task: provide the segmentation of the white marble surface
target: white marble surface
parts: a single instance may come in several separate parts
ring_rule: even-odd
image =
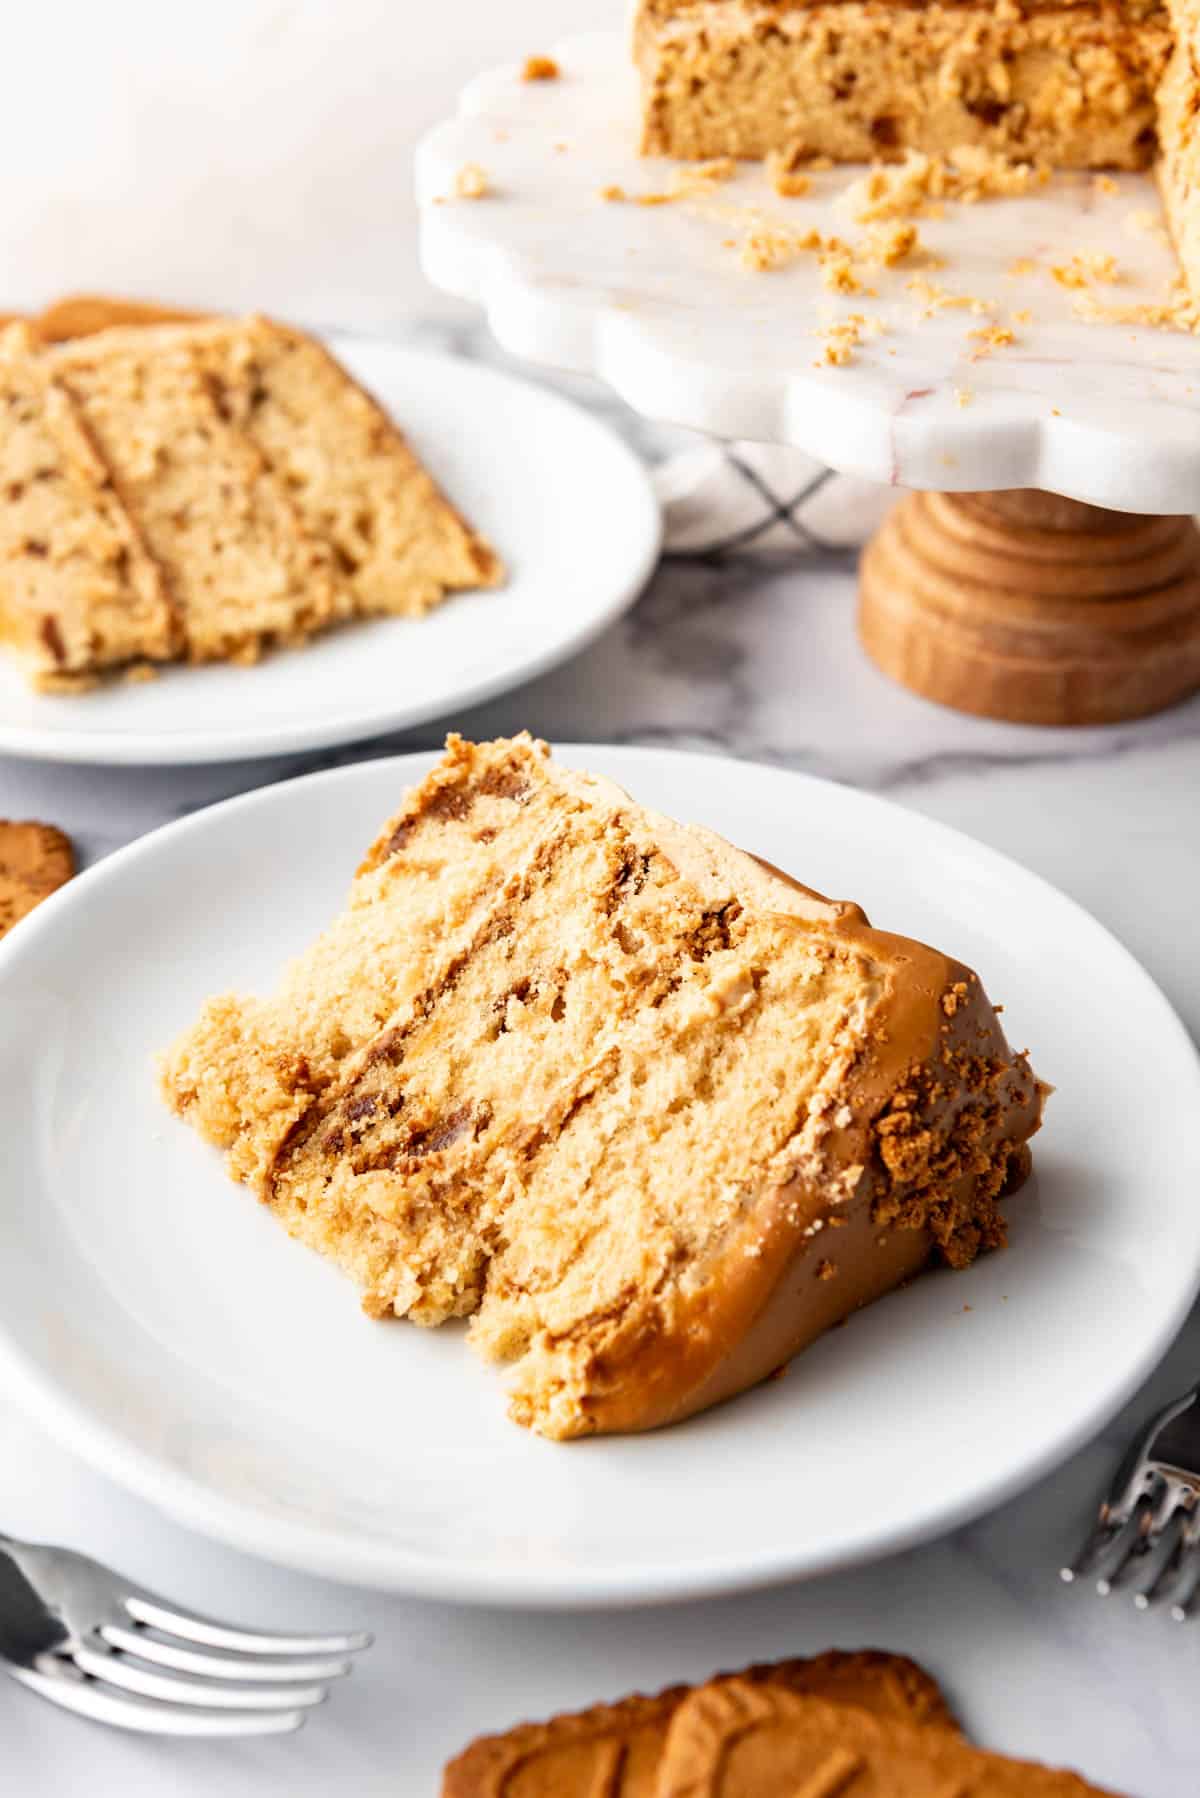
[[[435,285],[483,306],[501,343],[526,358],[596,373],[641,413],[732,438],[791,444],[850,474],[920,489],[1034,487],[1132,511],[1200,512],[1200,337],[1129,323],[1139,307],[1166,303],[1178,264],[1160,221],[1153,176],[1060,174],[1025,195],[971,206],[946,201],[920,222],[920,246],[897,267],[878,267],[848,191],[861,183],[861,168],[815,171],[805,197],[780,199],[761,165],[741,164],[729,179],[665,206],[605,202],[605,191],[644,197],[671,193],[678,166],[638,156],[638,87],[623,35],[615,29],[555,41],[560,80],[529,84],[512,56],[467,84],[454,114],[422,141],[416,161],[423,265]],[[746,270],[741,251],[753,233],[837,240],[857,255],[852,292],[831,293],[817,255],[796,253],[768,273]],[[1059,285],[1053,271],[1110,256],[1118,278],[1081,292]],[[866,335],[845,366],[825,365],[822,337],[856,319]],[[455,199],[455,177],[468,164],[485,169],[490,191],[478,202]],[[1124,321],[1099,323],[1076,316],[1079,302],[1126,311]],[[991,349],[984,337],[1003,326],[1010,338]]]
[[[979,1740],[1082,1767],[1097,1780],[1143,1798],[1195,1798],[1200,1755],[1196,1702],[1200,1631],[1058,1583],[1056,1570],[1075,1542],[1135,1420],[1200,1370],[1200,1316],[1194,1318],[1165,1365],[1125,1416],[1062,1471],[1014,1503],[941,1543],[864,1570],[745,1599],[603,1616],[513,1616],[385,1599],[287,1574],[189,1536],[91,1474],[0,1400],[0,1526],[19,1533],[69,1540],[200,1606],[282,1625],[368,1625],[380,1640],[349,1687],[297,1739],[252,1747],[164,1746],[107,1735],[57,1714],[0,1680],[0,1791],[229,1798],[252,1794],[433,1794],[441,1760],[472,1733],[528,1715],[753,1659],[836,1645],[876,1643],[919,1655],[940,1675]],[[1148,966],[1200,1036],[1200,700],[1143,725],[1073,734],[1010,728],[941,712],[892,687],[862,660],[853,640],[851,563],[835,559],[770,566],[750,561],[666,565],[633,613],[566,669],[449,723],[474,734],[527,726],[550,736],[678,743],[786,764],[872,788],[967,830],[1024,861],[1088,905]],[[240,789],[354,755],[435,742],[436,727],[332,755],[203,769],[91,771],[0,761],[0,815],[50,817],[69,829],[89,861],[164,820]],[[490,354],[477,328],[415,325],[409,339]],[[658,437],[581,383],[574,383],[651,450]]]

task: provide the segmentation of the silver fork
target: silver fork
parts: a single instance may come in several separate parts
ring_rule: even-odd
[[[1073,1564],[1060,1570],[1064,1582],[1094,1575],[1102,1596],[1122,1587],[1133,1591],[1135,1604],[1143,1609],[1160,1600],[1169,1600],[1172,1617],[1183,1622],[1195,1611],[1200,1593],[1200,1388],[1200,1383],[1164,1408],[1135,1441],[1121,1463],[1107,1497],[1101,1503],[1096,1525]]]
[[[67,1549],[23,1543],[0,1534],[0,1667],[22,1684],[68,1710],[125,1729],[176,1736],[247,1736],[283,1733],[300,1727],[308,1710],[325,1699],[327,1683],[351,1671],[350,1655],[370,1645],[367,1634],[299,1636],[244,1630],[184,1610],[83,1555]]]

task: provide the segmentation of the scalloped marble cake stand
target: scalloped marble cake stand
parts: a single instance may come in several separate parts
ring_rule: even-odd
[[[1190,515],[1200,511],[1200,337],[1128,323],[1084,323],[1073,310],[1080,295],[1053,280],[1050,266],[1110,253],[1120,265],[1121,281],[1089,290],[1107,306],[1161,301],[1175,270],[1150,176],[1060,176],[1028,197],[954,206],[920,224],[921,240],[941,266],[884,268],[869,277],[875,294],[832,295],[812,254],[766,274],[744,268],[739,248],[754,225],[860,236],[839,196],[861,170],[816,173],[804,198],[778,199],[759,166],[743,164],[735,179],[671,205],[605,201],[606,187],[634,196],[665,192],[676,165],[637,156],[636,93],[625,44],[617,33],[574,38],[553,48],[560,79],[528,83],[516,64],[478,77],[463,93],[458,114],[426,137],[416,160],[423,266],[434,284],[482,306],[499,341],[517,356],[601,377],[641,414],[721,436],[793,444],[842,471],[911,489],[864,553],[859,627],[866,649],[887,672],[930,699],[990,716],[1044,724],[1111,722],[1158,710],[1200,687],[1200,541]],[[843,367],[823,364],[824,332],[856,313],[882,325]],[[485,171],[488,192],[478,200],[456,198],[456,175],[469,163]],[[993,322],[1012,327],[1014,343],[989,349],[977,334]],[[929,305],[938,293],[981,299],[985,309]]]

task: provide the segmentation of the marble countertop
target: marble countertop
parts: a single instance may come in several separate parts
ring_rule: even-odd
[[[228,1798],[254,1793],[433,1794],[440,1761],[479,1729],[755,1659],[866,1642],[915,1654],[942,1678],[975,1738],[1011,1751],[1077,1765],[1096,1780],[1142,1798],[1195,1798],[1200,1751],[1196,1711],[1200,1631],[1057,1580],[1137,1419],[1200,1373],[1200,1315],[1193,1318],[1156,1377],[1100,1439],[1036,1489],[938,1544],[850,1573],[740,1599],[604,1615],[515,1616],[372,1596],[277,1570],[190,1536],[83,1468],[0,1398],[0,1523],[11,1532],[72,1542],[203,1609],[294,1627],[369,1626],[379,1639],[353,1680],[298,1738],[247,1746],[155,1743],[120,1737],[77,1723],[0,1681],[0,1761],[15,1791]],[[445,723],[477,736],[525,726],[552,739],[663,742],[801,768],[877,791],[966,830],[1023,861],[1087,905],[1145,963],[1200,1038],[1200,699],[1141,725],[1068,734],[998,725],[937,710],[889,685],[861,657],[853,637],[853,566],[848,558],[666,563],[634,611],[568,667]],[[0,760],[0,815],[49,818],[71,831],[86,862],[171,818],[248,787],[340,761],[437,743],[444,724],[327,754],[207,768],[109,771]],[[439,319],[410,329],[408,340],[491,356],[476,328]],[[583,383],[568,383],[654,455],[663,441]]]

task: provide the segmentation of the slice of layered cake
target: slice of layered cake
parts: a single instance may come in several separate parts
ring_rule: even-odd
[[[1155,153],[1156,90],[1171,49],[1171,25],[1163,0],[895,0],[638,0],[635,10],[635,51],[643,87],[643,150],[686,158],[763,157],[772,151],[852,162],[897,157],[909,148],[937,154],[972,145],[1005,157],[1065,167],[1142,168]]]
[[[367,1312],[430,1324],[470,1314],[472,1342],[488,1357],[516,1362],[511,1414],[553,1438],[648,1428],[692,1414],[761,1380],[827,1328],[939,1258],[960,1267],[1005,1238],[999,1199],[1025,1175],[1043,1096],[1024,1056],[1011,1053],[975,974],[932,950],[873,929],[856,906],[828,901],[711,834],[648,812],[607,781],[557,766],[544,745],[522,738],[476,746],[452,737],[445,757],[384,828],[357,875],[346,911],[291,969],[274,999],[216,999],[165,1061],[167,1103],[220,1147],[292,1234],[337,1262],[360,1286]]]
[[[91,327],[113,316],[152,316],[161,309],[84,298],[49,310],[42,322],[10,327],[0,351],[0,465],[10,503],[0,526],[0,644],[18,653],[36,683],[71,688],[121,665],[182,659],[254,661],[265,649],[296,645],[334,624],[377,614],[419,616],[457,590],[496,585],[503,574],[498,559],[447,500],[384,412],[321,345],[301,332],[261,318]],[[71,326],[88,334],[57,344]]]

